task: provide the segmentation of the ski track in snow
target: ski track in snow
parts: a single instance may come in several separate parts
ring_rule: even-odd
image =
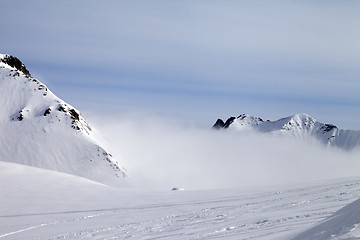
[[[204,196],[199,196],[197,191],[165,193],[167,203],[154,203],[146,201],[130,207],[122,206],[115,208],[100,208],[91,210],[41,213],[9,216],[0,216],[0,219],[13,219],[20,224],[25,222],[26,227],[13,231],[3,233],[4,229],[0,227],[0,238],[7,239],[34,239],[38,240],[49,239],[240,239],[289,239],[289,236],[308,228],[329,216],[340,208],[358,198],[360,192],[359,187],[359,181],[354,179],[343,182],[292,189],[281,191],[276,190],[253,193],[248,193],[235,190],[206,190]],[[39,224],[27,225],[34,219],[49,220]],[[160,198],[164,199],[160,192]],[[156,193],[146,193],[151,195]]]

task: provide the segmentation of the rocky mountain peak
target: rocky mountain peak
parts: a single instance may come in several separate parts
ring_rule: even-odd
[[[0,61],[16,69],[24,74],[28,77],[32,77],[31,76],[30,72],[26,69],[25,65],[16,57],[9,55],[5,54],[7,55],[0,55]]]
[[[13,56],[0,54],[0,128],[1,132],[0,139],[0,160],[6,161],[68,173],[86,178],[110,185],[117,186],[124,184],[125,171],[117,160],[103,148],[100,138],[78,110],[55,95],[43,84],[32,76],[21,61]]]
[[[297,114],[277,120],[273,121],[268,120],[264,121],[260,118],[245,114],[241,114],[236,118],[231,116],[225,123],[220,119],[217,120],[213,127],[215,129],[229,129],[237,131],[240,131],[244,129],[252,129],[264,133],[291,136],[295,138],[306,138],[304,139],[314,138],[327,145],[335,146],[346,149],[360,148],[360,130],[343,130],[332,124],[325,124],[318,121],[307,114],[303,113],[301,114]]]

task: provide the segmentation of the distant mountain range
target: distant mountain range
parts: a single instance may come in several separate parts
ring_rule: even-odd
[[[314,138],[327,145],[334,146],[344,149],[349,150],[357,148],[360,148],[360,130],[344,130],[339,128],[332,124],[325,124],[318,121],[306,114],[298,114],[273,121],[268,120],[264,121],[263,119],[245,114],[242,114],[237,117],[230,117],[225,122],[219,118],[213,126],[216,129],[226,129],[240,131],[246,129],[253,129],[259,132],[265,133],[269,133],[287,136],[292,136],[298,138],[304,138],[309,137]]]
[[[86,178],[110,185],[123,185],[126,175],[124,170],[116,159],[101,146],[92,128],[79,111],[53,94],[45,85],[33,77],[22,62],[18,58],[8,55],[0,54],[0,160],[28,165],[62,172]]]

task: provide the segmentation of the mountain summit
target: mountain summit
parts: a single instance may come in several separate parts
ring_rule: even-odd
[[[260,132],[291,136],[298,138],[312,137],[327,145],[350,150],[356,148],[360,148],[360,130],[343,130],[332,124],[325,124],[318,121],[306,114],[298,114],[273,121],[268,120],[264,121],[263,119],[245,114],[242,114],[237,117],[230,117],[225,122],[219,118],[213,126],[214,129],[230,129],[239,131],[245,129],[253,129]]]
[[[125,171],[116,159],[103,148],[96,138],[96,133],[79,111],[53,94],[44,84],[33,78],[25,66],[18,58],[8,55],[0,54],[0,147],[0,160],[28,165],[62,172],[83,177],[106,184],[116,186],[124,184]]]

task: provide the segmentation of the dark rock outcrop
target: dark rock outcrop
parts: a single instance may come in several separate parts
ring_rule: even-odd
[[[3,62],[9,65],[10,66],[15,68],[23,73],[28,77],[32,77],[31,76],[30,72],[26,69],[25,65],[17,58],[13,56],[8,55],[4,55],[6,56],[2,59],[0,59]]]
[[[217,119],[216,123],[213,125],[213,128],[216,129],[224,128],[225,123],[224,123],[222,119]]]
[[[47,108],[49,109],[46,109],[43,115],[46,116],[51,113],[51,108]]]
[[[228,128],[231,124],[236,118],[235,117],[231,117],[227,119],[225,123],[224,122],[222,119],[217,119],[216,123],[213,126],[214,129]]]
[[[228,128],[233,122],[236,118],[235,117],[232,117],[228,118],[224,125],[224,128]]]
[[[328,132],[334,129],[334,128],[338,128],[334,125],[332,124],[324,124],[324,126],[320,128],[324,130],[324,132]]]

